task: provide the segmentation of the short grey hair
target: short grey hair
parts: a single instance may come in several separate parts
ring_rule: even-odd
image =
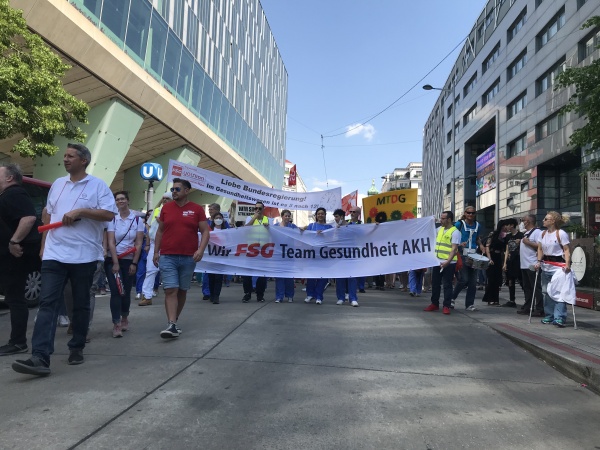
[[[525,216],[529,222],[533,225],[537,224],[536,223],[536,216],[533,214],[528,214]]]
[[[217,212],[220,212],[221,206],[217,203],[212,203],[207,206],[210,208],[212,208],[217,210]]]
[[[23,176],[22,171],[19,165],[14,163],[7,163],[9,164],[4,164],[0,167],[4,167],[6,170],[8,175],[12,177],[15,182],[20,185],[21,185],[23,180]]]
[[[90,151],[85,145],[77,143],[68,143],[66,148],[72,148],[76,150],[78,155],[81,159],[85,159],[88,163],[84,166],[87,167],[91,161],[91,153]]]

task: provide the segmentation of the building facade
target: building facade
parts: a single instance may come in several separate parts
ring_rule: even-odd
[[[583,124],[583,119],[571,113],[561,114],[573,89],[553,90],[555,77],[566,68],[586,65],[600,57],[600,51],[595,47],[600,41],[600,29],[579,29],[588,18],[600,14],[600,3],[592,0],[489,0],[474,26],[444,85],[436,87],[441,93],[424,127],[423,158],[423,215],[437,215],[448,208],[460,216],[468,205],[476,206],[479,220],[491,228],[499,218],[518,217],[531,212],[540,218],[549,209],[571,214],[572,220],[576,222],[585,214],[584,181],[580,175],[590,158],[585,151],[568,147],[569,135]]]
[[[410,162],[406,168],[397,168],[392,172],[386,174],[382,177],[383,181],[381,189],[382,193],[394,190],[407,189],[418,189],[417,210],[417,218],[423,217],[422,214],[422,190],[423,178],[422,174],[423,168],[423,163],[417,162]]]

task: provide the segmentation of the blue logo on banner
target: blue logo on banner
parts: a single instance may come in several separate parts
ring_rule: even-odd
[[[140,169],[140,175],[143,180],[150,181],[161,181],[163,177],[163,169],[161,165],[157,163],[143,163]]]

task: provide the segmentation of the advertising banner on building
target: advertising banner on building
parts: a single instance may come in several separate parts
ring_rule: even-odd
[[[479,196],[488,191],[496,187],[495,161],[496,151],[496,145],[494,144],[476,158],[476,196]]]
[[[435,226],[433,217],[419,219],[368,225],[349,225],[318,232],[274,226],[249,226],[210,233],[210,240],[203,257],[196,267],[196,272],[294,278],[332,278],[365,276],[400,272],[434,266],[440,263],[435,255]]]
[[[589,202],[600,202],[600,170],[595,172],[588,172],[587,177],[587,193]]]
[[[304,192],[298,193],[274,189],[247,182],[176,161],[170,159],[167,178],[170,183],[175,178],[181,178],[189,181],[194,189],[245,202],[252,203],[260,200],[267,206],[283,209],[298,210],[309,210],[314,211],[319,207],[323,207],[330,211],[341,207],[341,188],[337,188],[318,192]]]
[[[416,218],[417,214],[418,189],[405,189],[403,190],[396,190],[370,196],[363,198],[363,215],[365,219],[365,223],[381,223],[391,221],[410,219]]]

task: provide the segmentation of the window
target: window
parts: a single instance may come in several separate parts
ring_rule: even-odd
[[[450,118],[452,114],[452,109],[453,105],[451,104],[447,109],[447,117]]]
[[[463,117],[463,127],[467,125],[475,116],[476,115],[477,103],[475,103],[468,111]]]
[[[597,49],[600,44],[600,29],[596,29],[593,33],[582,40],[578,45],[579,61],[582,61],[588,57]]]
[[[454,132],[456,136],[459,133],[460,129],[460,121],[455,124]]]
[[[507,118],[510,119],[525,107],[527,103],[527,91],[524,91],[514,100],[508,105],[507,110]]]
[[[457,108],[460,103],[460,95],[457,95],[454,103],[454,107]]]
[[[543,2],[543,0],[536,0],[535,4],[536,6],[537,9]]]
[[[507,145],[507,152],[506,157],[507,159],[517,155],[524,151],[526,148],[526,134],[523,134],[516,139],[511,142]]]
[[[447,133],[447,138],[446,142],[449,143],[451,142],[452,138],[452,130]]]
[[[477,81],[477,72],[475,72],[475,73],[467,83],[464,88],[463,91],[463,97],[466,97],[469,93],[474,87]]]
[[[542,30],[536,37],[536,44],[537,46],[536,51],[538,51],[564,26],[565,22],[565,10],[563,6],[559,11]]]
[[[500,54],[500,42],[498,42],[494,48],[483,62],[482,65],[482,73],[484,73],[489,69]]]
[[[452,161],[452,157],[448,157],[446,161],[446,168],[449,169],[451,168]]]
[[[587,0],[577,0],[577,9],[579,9],[585,4]]]
[[[525,24],[527,20],[527,8],[525,7],[521,12],[517,18],[513,23],[507,30],[507,42],[510,42]]]
[[[536,125],[536,142],[541,140],[547,137],[563,127],[564,123],[564,116],[557,112],[542,122]]]
[[[540,95],[548,89],[552,87],[554,84],[556,77],[565,70],[566,66],[565,57],[563,56],[560,61],[553,66],[539,78],[536,81],[536,97]]]
[[[446,195],[449,195],[451,192],[451,185],[449,182],[446,186]]]
[[[486,28],[490,26],[494,21],[495,14],[495,10],[493,7],[488,13],[485,18],[485,26]]]
[[[523,68],[527,61],[527,49],[525,48],[515,59],[507,68],[507,80],[510,80]]]
[[[487,91],[483,94],[482,99],[482,106],[484,106],[491,101],[498,92],[499,92],[500,78],[498,78]]]

